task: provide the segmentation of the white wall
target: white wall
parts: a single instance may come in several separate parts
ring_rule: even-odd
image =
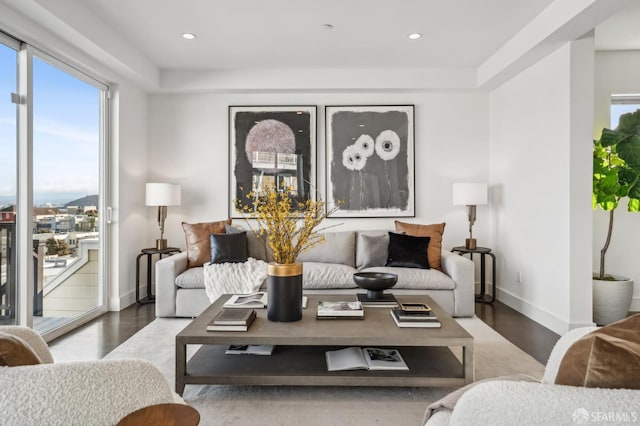
[[[415,104],[416,216],[405,220],[420,223],[447,222],[443,246],[450,247],[463,243],[468,229],[464,206],[452,206],[451,187],[453,182],[464,180],[488,181],[488,95],[476,93],[292,93],[276,92],[248,94],[205,94],[151,95],[149,109],[149,180],[177,183],[182,186],[182,206],[170,207],[166,227],[166,234],[170,244],[185,248],[184,235],[180,226],[181,221],[192,222],[216,220],[228,217],[228,105],[318,105],[317,160],[317,178],[320,194],[324,194],[324,105],[362,105]],[[393,229],[393,218],[374,219],[335,219],[331,222],[344,224],[338,229],[369,229],[380,228]],[[478,207],[478,220],[473,230],[480,243],[488,241],[489,217],[486,207]],[[158,233],[154,211],[149,207],[147,215],[150,237]]]
[[[602,128],[610,127],[610,98],[612,94],[640,94],[640,51],[604,51],[596,53],[595,64],[595,115],[594,138],[599,138]],[[606,269],[607,273],[626,276],[634,280],[634,297],[631,307],[631,311],[640,311],[640,264],[637,260],[636,254],[640,249],[640,213],[631,213],[626,210],[626,199],[614,213],[614,225],[611,243],[606,255]],[[605,241],[608,224],[608,213],[598,209],[593,212],[593,259],[594,271],[599,267],[599,253]]]
[[[110,254],[111,258],[109,310],[120,310],[135,302],[135,261],[137,255],[143,247],[153,246],[147,237],[148,227],[147,211],[144,204],[145,184],[147,180],[148,158],[147,128],[148,120],[148,97],[146,93],[126,82],[115,88],[112,113],[113,119],[113,126],[111,152],[111,205],[113,209],[113,220],[110,228],[111,242]],[[141,283],[145,282],[145,277],[141,277]]]
[[[576,59],[576,50],[588,53],[584,46],[573,46],[570,42],[492,92],[490,96],[491,125],[490,170],[492,221],[491,241],[498,255],[498,299],[560,334],[573,326],[591,322],[590,246],[582,257],[573,252],[581,242],[590,244],[590,231],[588,224],[586,236],[573,226],[573,222],[587,223],[582,217],[590,214],[589,205],[590,161],[586,166],[572,161],[574,155],[583,161],[590,148],[589,138],[582,146],[577,141],[578,135],[572,123],[585,118],[585,107],[572,111],[572,92],[579,89],[572,79],[572,64]],[[577,209],[575,198],[581,199],[585,208]],[[591,113],[590,108],[586,115],[589,130]],[[578,197],[571,191],[578,191],[582,196]],[[589,53],[593,55],[592,43]]]

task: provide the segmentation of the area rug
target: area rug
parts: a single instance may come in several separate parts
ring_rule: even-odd
[[[203,386],[187,385],[183,396],[186,402],[195,407],[201,414],[201,425],[394,425],[400,424],[417,425],[421,423],[427,405],[445,395],[453,389],[443,388],[389,388],[333,387],[249,386]],[[475,380],[491,377],[521,373],[541,378],[544,366],[509,342],[476,317],[457,320],[475,339]],[[140,358],[148,360],[157,366],[173,386],[175,375],[175,335],[187,325],[190,320],[158,318],[106,356],[105,359],[128,358]],[[198,348],[190,347],[188,358]]]

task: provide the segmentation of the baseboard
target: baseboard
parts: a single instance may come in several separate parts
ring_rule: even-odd
[[[524,315],[556,333],[561,335],[574,328],[589,326],[594,326],[595,324],[591,322],[579,323],[574,323],[568,322],[564,319],[538,306],[532,304],[509,292],[499,288],[497,295],[497,299],[501,302],[509,306]]]
[[[631,313],[632,312],[640,312],[640,297],[633,297],[632,300],[630,308]]]
[[[119,296],[109,298],[108,311],[119,311],[124,309],[130,306],[135,303],[136,303],[135,290],[131,290],[126,293]]]

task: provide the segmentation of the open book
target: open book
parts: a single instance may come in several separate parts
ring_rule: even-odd
[[[234,294],[224,303],[223,308],[253,308],[255,309],[266,308],[268,301],[268,297],[267,292],[258,292],[250,294]],[[306,308],[308,300],[307,296],[303,296],[302,303],[302,307]]]
[[[251,294],[235,294],[230,297],[227,302],[224,303],[223,308],[265,308],[267,303],[267,292],[258,292]]]
[[[377,370],[410,370],[397,349],[371,348],[348,347],[343,349],[325,352],[328,371],[354,370],[358,369]]]
[[[230,345],[224,354],[239,355],[243,354],[254,355],[271,355],[274,349],[274,345]]]

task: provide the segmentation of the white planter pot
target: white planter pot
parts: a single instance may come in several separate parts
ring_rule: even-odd
[[[632,299],[633,291],[633,280],[624,277],[614,276],[615,281],[610,281],[593,279],[593,321],[598,325],[606,325],[624,318],[627,316]]]

